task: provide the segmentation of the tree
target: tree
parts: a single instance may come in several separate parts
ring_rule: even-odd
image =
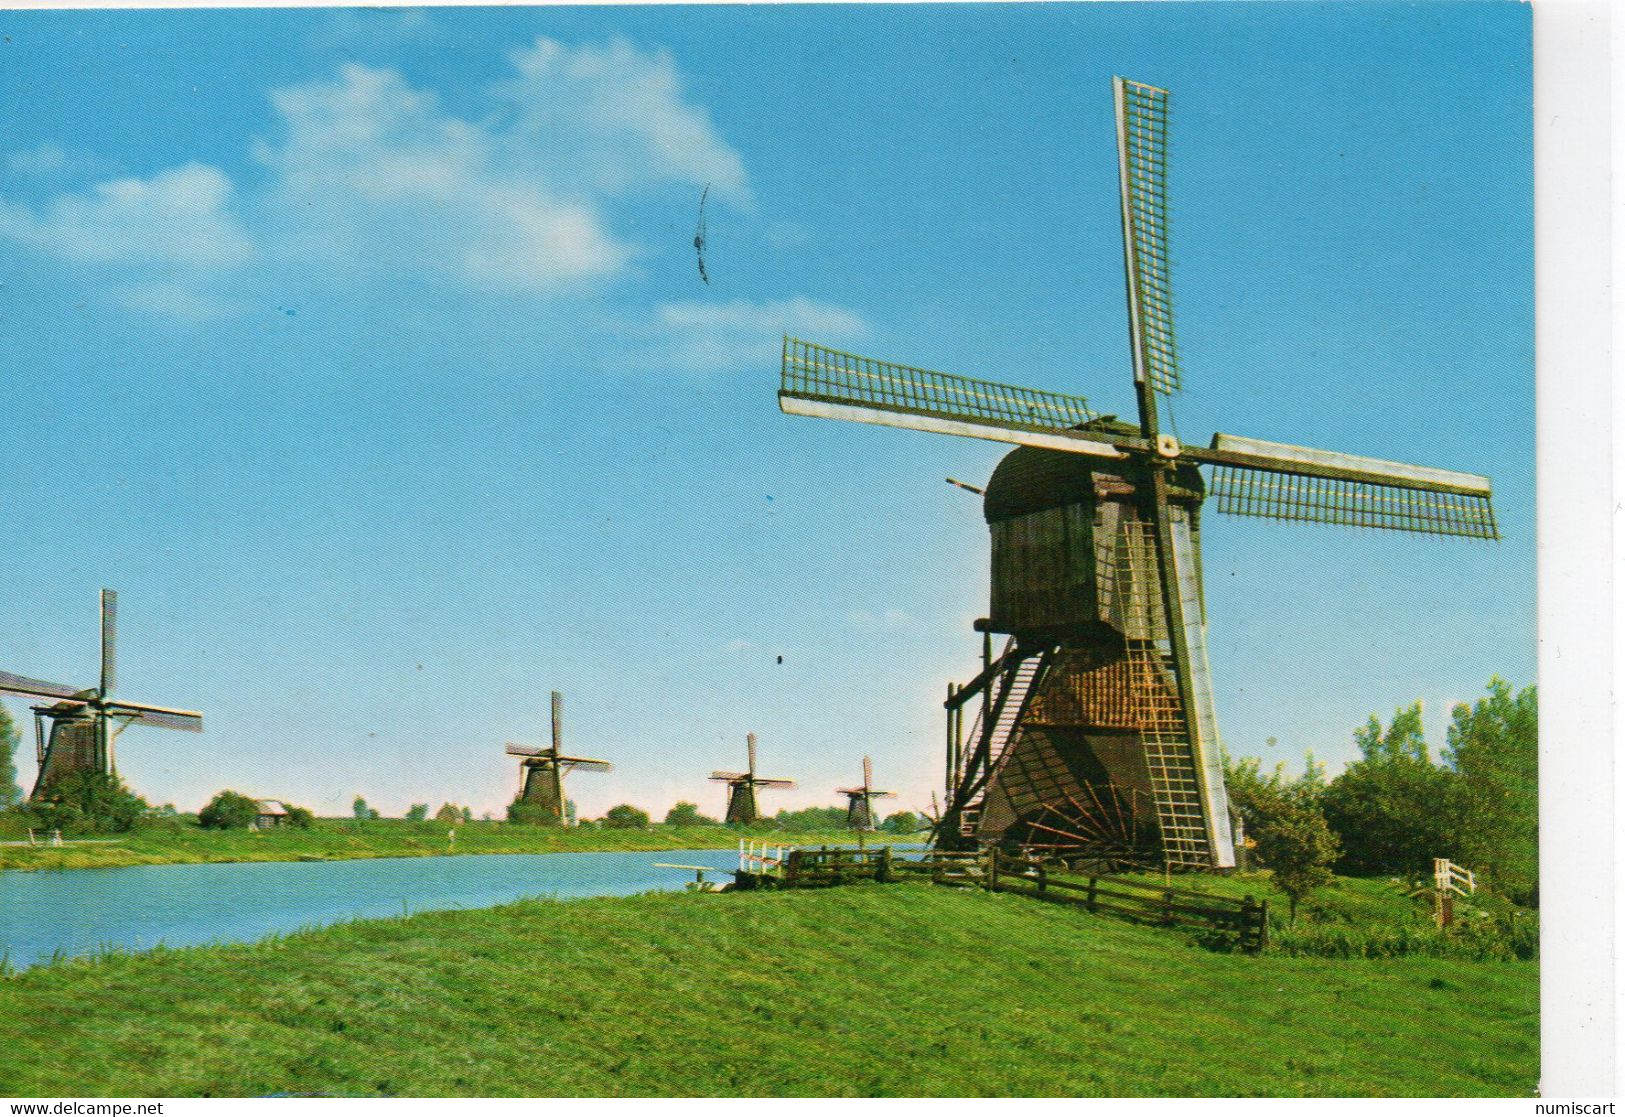
[[[405,820],[411,822],[422,822],[427,819],[429,807],[427,803],[417,803],[410,806],[405,816]]]
[[[773,819],[776,828],[791,832],[838,831],[846,829],[847,811],[845,807],[810,807],[795,811],[781,809]]]
[[[1467,824],[1462,781],[1455,772],[1431,762],[1421,726],[1420,702],[1397,712],[1385,731],[1376,715],[1354,736],[1363,756],[1329,784],[1319,798],[1326,820],[1342,848],[1337,870],[1351,875],[1414,874],[1426,871],[1434,857],[1460,858]]]
[[[1294,804],[1273,817],[1254,834],[1259,859],[1271,872],[1274,885],[1287,896],[1289,903],[1289,922],[1294,922],[1300,901],[1315,889],[1334,880],[1330,867],[1338,855],[1338,843],[1320,812],[1309,806]]]
[[[147,803],[128,789],[116,775],[85,769],[66,773],[51,785],[48,800],[29,804],[28,810],[40,828],[92,832],[127,832],[150,809]]]
[[[925,828],[925,820],[912,812],[907,810],[894,813],[885,818],[880,827],[881,831],[896,835],[907,835],[916,833]]]
[[[668,811],[664,819],[664,825],[679,827],[714,826],[719,824],[717,819],[700,814],[697,804],[689,802],[679,802]]]
[[[258,813],[258,805],[255,799],[231,790],[223,790],[215,795],[206,806],[199,811],[198,824],[205,829],[245,829],[253,825]]]
[[[310,829],[314,824],[315,819],[313,812],[306,807],[285,804],[287,811],[287,825],[301,829]]]
[[[15,764],[16,750],[20,742],[21,736],[4,705],[0,703],[0,810],[21,802],[23,792],[17,781],[17,770]]]
[[[364,821],[377,816],[371,809],[364,798],[358,794],[352,805],[353,816],[358,821]]]
[[[609,809],[604,818],[603,823],[606,828],[617,829],[644,829],[650,824],[650,818],[647,813],[629,804],[622,804]]]
[[[462,809],[461,813],[462,821],[465,823],[471,823],[473,820],[473,813],[470,807],[465,805]]]
[[[454,826],[464,818],[463,810],[447,802],[435,813],[434,819],[438,824]]]
[[[561,825],[561,820],[550,812],[546,811],[542,804],[522,799],[516,799],[507,806],[506,817],[509,822],[523,825],[554,826]]]
[[[1535,898],[1538,876],[1538,699],[1533,685],[1515,694],[1508,683],[1496,676],[1487,685],[1489,695],[1470,707],[1460,703],[1453,708],[1444,758],[1460,777],[1467,818],[1461,844],[1461,859],[1516,902],[1529,903]]]

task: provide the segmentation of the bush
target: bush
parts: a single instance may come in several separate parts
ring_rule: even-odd
[[[700,814],[696,804],[688,802],[679,802],[668,811],[664,819],[664,824],[668,826],[681,827],[711,826],[720,825],[717,819]]]
[[[202,828],[225,830],[250,828],[258,815],[258,804],[256,799],[231,790],[225,790],[215,795],[198,814],[198,823]]]
[[[126,833],[151,809],[147,803],[128,789],[119,778],[112,774],[83,770],[69,773],[52,784],[49,800],[29,804],[26,810],[36,829],[83,833]]]
[[[650,824],[650,816],[645,812],[629,804],[622,804],[610,809],[606,814],[603,821],[604,827],[612,829],[644,829]]]
[[[287,805],[287,825],[299,829],[308,829],[312,827],[315,821],[313,812],[309,809],[301,806]]]

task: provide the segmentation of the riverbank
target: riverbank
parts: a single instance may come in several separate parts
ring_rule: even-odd
[[[720,826],[676,827],[654,825],[641,829],[562,828],[516,825],[483,820],[451,826],[384,819],[362,822],[322,819],[309,829],[279,828],[264,831],[204,829],[184,822],[138,829],[127,834],[99,837],[94,844],[0,845],[0,870],[51,870],[145,865],[284,861],[489,854],[727,849],[736,846],[743,832]],[[854,844],[851,832],[748,834],[801,846]],[[914,840],[871,835],[865,840]]]
[[[672,894],[517,905],[354,923],[248,945],[172,950],[43,967],[0,981],[0,1096],[237,1096],[279,1094],[431,1096],[1232,1096],[1530,1096],[1539,1070],[1537,965],[1404,956],[1380,961],[1224,954],[1196,948],[1180,935],[1013,896],[901,883],[782,893]]]

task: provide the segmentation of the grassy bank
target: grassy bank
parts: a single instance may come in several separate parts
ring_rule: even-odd
[[[209,830],[181,822],[109,836],[107,844],[69,844],[61,847],[0,845],[0,869],[36,870],[214,862],[276,861],[474,854],[732,848],[742,835],[737,831],[718,826],[682,827],[655,826],[624,830],[520,826],[486,821],[459,824],[452,843],[443,824],[380,820],[365,822],[320,820],[310,829],[279,828],[267,831]],[[846,832],[782,835],[784,842],[802,845],[853,845],[853,835]]]
[[[1409,957],[1377,961],[1218,954],[1193,947],[1178,935],[1016,897],[901,883],[804,892],[652,896],[518,905],[346,925],[257,944],[170,951],[39,968],[0,982],[0,1095],[157,1096],[296,1094],[393,1095],[1529,1095],[1538,1076],[1536,965]]]

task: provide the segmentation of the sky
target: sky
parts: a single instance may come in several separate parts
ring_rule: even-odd
[[[682,798],[720,815],[725,789],[704,777],[743,764],[745,733],[759,735],[764,774],[800,780],[763,807],[836,805],[867,754],[900,808],[923,810],[942,779],[942,693],[977,670],[989,551],[978,501],[942,478],[982,483],[1005,449],[990,443],[780,415],[774,398],[782,333],[923,367],[1088,396],[1097,411],[1132,414],[1110,81],[1114,73],[1172,90],[1170,177],[1175,308],[1186,382],[1172,418],[1188,443],[1224,432],[1491,475],[1502,541],[1492,544],[1209,515],[1203,533],[1209,639],[1221,733],[1229,751],[1298,767],[1307,748],[1336,770],[1354,756],[1353,729],[1420,698],[1437,748],[1452,704],[1480,696],[1492,674],[1526,686],[1536,675],[1530,9],[1515,3],[1239,3],[0,12],[0,328],[6,337],[0,495],[9,523],[0,597],[0,669],[80,686],[96,679],[98,587],[120,591],[119,697],[202,710],[204,735],[133,728],[119,739],[119,771],[148,800],[193,809],[225,787],[345,814],[357,793],[388,815],[449,800],[499,815],[519,782],[503,742],[545,743],[549,689],[564,692],[566,746],[618,766],[568,783],[584,817],[628,801],[657,813]],[[707,282],[692,244],[704,191]]]

